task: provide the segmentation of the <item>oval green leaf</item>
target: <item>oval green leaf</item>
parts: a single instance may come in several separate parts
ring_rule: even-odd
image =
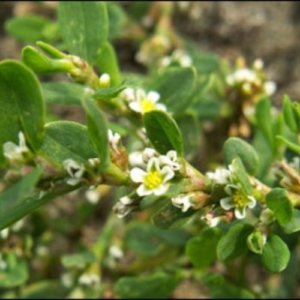
[[[6,60],[0,63],[0,129],[0,145],[7,141],[11,141],[17,144],[19,143],[18,136],[19,130],[24,132],[26,141],[32,149],[36,151],[41,147],[44,136],[44,123],[45,107],[39,82],[34,74],[31,70],[21,63],[13,60]],[[2,154],[2,146],[0,151]]]
[[[261,256],[263,265],[269,272],[276,273],[283,271],[286,267],[289,261],[290,257],[290,252],[287,245],[284,242],[279,236],[272,234],[268,237],[268,238],[267,242],[263,250],[262,257]]]
[[[247,249],[247,238],[249,234],[253,231],[253,227],[249,224],[238,223],[230,228],[228,232],[221,238],[217,246],[217,256],[219,260],[223,261],[227,261],[235,258],[243,254]]]
[[[166,154],[170,150],[175,150],[179,156],[183,156],[183,144],[181,132],[177,124],[173,118],[166,113],[162,111],[151,111],[144,114],[143,118],[145,127],[149,138],[156,150],[157,150],[162,154]]]
[[[250,175],[254,175],[256,172],[258,168],[258,156],[254,148],[248,143],[239,138],[235,137],[231,137],[224,143],[223,148],[223,154],[224,160],[227,165],[231,164],[232,160],[236,157],[240,158],[245,168]]]
[[[281,188],[273,188],[266,196],[265,201],[268,208],[273,211],[274,214],[278,222],[282,225],[288,224],[292,219],[293,215],[293,207],[288,197],[287,191],[285,189]]]
[[[98,53],[98,51],[107,39],[109,26],[108,21],[108,16],[105,2],[81,1],[77,2],[71,1],[73,2],[59,2],[58,12],[59,30],[67,47],[71,54],[77,55],[91,63],[95,63]]]

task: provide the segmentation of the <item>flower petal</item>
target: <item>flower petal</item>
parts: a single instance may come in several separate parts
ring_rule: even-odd
[[[229,210],[235,207],[233,201],[231,197],[226,197],[224,198],[223,198],[220,200],[220,204],[223,209],[228,210]]]
[[[145,175],[146,177],[146,172],[139,168],[135,167],[130,171],[130,176],[133,182],[138,182],[136,183],[143,182],[144,180]]]
[[[235,216],[237,219],[241,219],[245,218],[246,214],[246,208],[245,206],[240,208],[235,208],[234,212]]]
[[[154,104],[155,103],[159,100],[160,96],[160,94],[158,92],[154,91],[149,91],[147,95],[147,99],[151,100]]]
[[[153,193],[158,196],[163,194],[166,193],[169,188],[169,185],[167,184],[161,184],[161,185],[154,189],[153,188]]]
[[[175,174],[173,170],[170,166],[164,166],[162,170],[161,169],[161,174],[163,177],[163,183],[164,183],[170,180],[174,177]]]
[[[246,197],[250,200],[247,202],[247,206],[250,208],[254,208],[256,204],[256,199],[252,196],[250,196]]]
[[[142,197],[144,196],[151,195],[153,192],[154,191],[149,189],[143,184],[141,184],[137,189],[136,191],[138,195]]]

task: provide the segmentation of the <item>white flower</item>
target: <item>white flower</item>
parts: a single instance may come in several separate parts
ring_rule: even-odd
[[[142,154],[143,161],[146,163],[148,163],[149,160],[153,157],[157,156],[157,154],[156,150],[155,150],[152,148],[145,148]]]
[[[9,228],[4,228],[6,229],[2,229],[0,232],[0,236],[2,239],[6,239],[9,235]]]
[[[121,259],[124,255],[124,254],[121,248],[116,245],[112,245],[109,249],[109,255],[114,258],[117,259]]]
[[[253,68],[257,70],[262,70],[262,69],[264,65],[264,63],[262,59],[256,59],[253,64]]]
[[[131,109],[136,112],[144,114],[145,113],[154,110],[161,110],[166,111],[166,106],[162,104],[157,103],[160,97],[159,93],[155,91],[149,91],[146,95],[146,93],[143,89],[139,89],[136,91],[136,95],[135,100],[130,102],[129,105],[130,109]]]
[[[126,196],[123,196],[125,197],[121,197],[119,201],[114,205],[113,209],[114,213],[116,213],[118,217],[119,218],[123,218],[131,212],[134,208],[131,204],[133,203],[133,201],[130,197]]]
[[[174,177],[174,170],[169,166],[164,166],[161,170],[159,162],[159,158],[153,156],[149,161],[147,165],[147,172],[141,169],[136,167],[131,170],[130,174],[132,181],[137,183],[141,183],[137,190],[137,194],[140,196],[146,196],[152,194],[157,195],[161,195],[165,193],[168,189],[170,185],[166,182],[170,180]]]
[[[79,281],[80,284],[85,285],[95,285],[100,283],[100,279],[99,275],[95,274],[84,274],[80,276],[78,281]]]
[[[178,162],[177,161],[177,152],[174,150],[169,150],[166,155],[163,155],[159,156],[159,160],[161,165],[167,165],[169,166],[175,171],[180,169],[180,166]]]
[[[99,190],[97,189],[99,188],[94,188],[87,190],[85,194],[86,197],[88,201],[92,204],[97,204],[99,202],[101,195]]]
[[[102,87],[109,87],[110,83],[110,78],[109,74],[105,73],[101,75],[99,79],[100,85]]]
[[[108,136],[109,142],[112,148],[115,152],[119,153],[118,147],[119,141],[120,143],[121,138],[120,134],[116,133],[113,133],[112,130],[108,129]]]
[[[271,81],[267,81],[266,83],[265,81],[263,88],[264,86],[264,89],[265,93],[269,96],[273,95],[275,92],[277,87],[275,82]]]
[[[201,218],[209,227],[216,227],[220,222],[224,221],[224,216],[216,216],[212,213],[208,213]]]
[[[26,146],[25,137],[23,133],[23,132],[20,131],[18,134],[19,141],[19,145],[17,145],[14,143],[10,141],[4,143],[3,146],[4,156],[8,158],[9,160],[14,161],[22,161],[23,159],[23,154],[27,152],[29,152],[29,148]]]
[[[241,219],[245,217],[246,215],[246,209],[247,207],[252,208],[254,208],[256,204],[256,199],[252,196],[246,195],[241,188],[240,184],[235,185],[231,184],[229,184],[225,187],[224,191],[230,196],[221,199],[220,202],[221,207],[226,210],[231,210],[233,207],[235,216],[237,219]]]
[[[129,165],[132,167],[144,167],[145,165],[145,163],[143,159],[143,152],[141,151],[133,151],[135,152],[130,153],[128,157]]]
[[[186,212],[193,204],[191,201],[191,200],[190,196],[183,194],[179,194],[181,195],[176,196],[171,199],[173,205],[177,207],[182,209],[182,212]]]
[[[231,164],[229,167],[229,169],[221,168],[216,169],[215,172],[207,172],[206,174],[209,178],[213,180],[218,184],[226,184],[230,182],[233,175],[232,168]]]
[[[133,88],[127,88],[123,90],[120,94],[121,98],[122,98],[127,101],[130,102],[130,101],[134,101],[135,99],[135,92]]]
[[[75,185],[80,182],[85,170],[84,164],[78,163],[72,159],[68,159],[63,161],[63,165],[66,170],[70,176],[71,177],[66,180],[67,184],[71,185]]]

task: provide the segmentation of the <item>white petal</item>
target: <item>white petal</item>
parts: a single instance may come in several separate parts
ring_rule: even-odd
[[[161,195],[162,195],[167,192],[167,191],[169,187],[169,185],[167,184],[161,184],[161,185],[154,189],[153,188],[153,193],[158,196]]]
[[[148,91],[147,98],[147,99],[151,100],[154,104],[155,103],[159,100],[160,96],[160,94],[158,92],[154,91],[150,91],[149,93]]]
[[[231,208],[235,207],[231,197],[224,197],[226,198],[222,198],[220,201],[220,204],[223,209],[228,210],[233,209]]]
[[[245,218],[246,214],[246,210],[245,207],[241,207],[243,208],[236,208],[234,211],[234,213],[237,219],[241,219]]]
[[[156,157],[151,157],[147,165],[147,170],[148,172],[152,170],[155,170],[160,171],[159,163],[159,159]]]
[[[167,108],[164,104],[158,103],[155,104],[155,109],[158,110],[167,111]]]
[[[136,191],[138,195],[142,197],[145,196],[149,195],[153,193],[153,190],[151,190],[147,188],[146,188],[144,184],[143,184],[139,186]]]
[[[130,176],[133,182],[143,182],[144,180],[145,175],[146,177],[146,172],[139,168],[136,167],[134,168],[130,171]]]
[[[246,197],[250,200],[247,202],[247,206],[250,208],[254,208],[256,204],[256,199],[252,196],[250,196]]]
[[[163,177],[163,181],[164,183],[170,180],[174,177],[175,174],[172,168],[168,166],[164,166],[162,170],[161,169],[161,174]]]
[[[148,162],[150,159],[151,158],[155,156],[157,152],[155,152],[157,151],[151,148],[146,148],[143,152],[142,156],[144,161],[144,162]]]
[[[129,103],[129,106],[133,111],[140,112],[142,111],[141,108],[140,104],[136,101],[133,101]]]

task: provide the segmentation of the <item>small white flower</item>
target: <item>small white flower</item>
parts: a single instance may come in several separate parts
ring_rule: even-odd
[[[170,180],[174,177],[174,170],[169,166],[164,166],[161,170],[158,157],[152,157],[149,161],[147,165],[147,172],[139,168],[133,168],[130,173],[132,181],[137,183],[141,183],[137,190],[137,194],[140,196],[146,196],[152,194],[157,195],[161,195],[165,193],[168,189],[170,185],[166,182]]]
[[[226,210],[231,210],[233,207],[235,216],[237,219],[241,219],[245,217],[246,215],[246,209],[247,207],[252,208],[254,208],[256,204],[256,200],[253,196],[249,196],[244,193],[241,188],[240,184],[235,185],[231,184],[229,184],[225,187],[224,191],[230,196],[221,199],[220,202],[221,207]]]
[[[141,151],[133,151],[135,152],[130,153],[128,157],[129,165],[132,167],[144,167],[145,165],[145,163],[143,159],[143,152]]]
[[[166,111],[166,106],[162,104],[158,103],[157,103],[160,97],[159,93],[155,91],[149,91],[146,95],[146,93],[143,89],[139,89],[136,91],[136,95],[135,100],[130,102],[129,105],[130,109],[131,109],[136,112],[144,114],[145,113],[154,110],[161,110]]]
[[[2,229],[0,232],[0,236],[2,239],[6,239],[9,235],[9,228],[4,228],[6,229]]]
[[[209,227],[215,227],[221,222],[224,220],[224,216],[217,216],[217,217],[212,213],[208,213],[201,218]]]
[[[110,78],[109,74],[105,73],[101,75],[99,79],[100,85],[102,87],[109,87],[110,83]]]
[[[62,273],[61,280],[62,283],[65,287],[70,288],[72,286],[73,282],[73,276],[69,273],[64,273],[63,275]]]
[[[221,168],[216,169],[215,172],[208,172],[206,173],[207,177],[208,177],[213,180],[218,184],[227,184],[231,181],[232,175],[233,177],[232,168],[230,164],[229,169]]]
[[[159,156],[159,160],[161,165],[167,165],[169,166],[175,171],[180,169],[180,166],[178,162],[177,161],[177,152],[174,150],[169,150],[166,155],[163,155]]]
[[[88,159],[88,162],[90,166],[95,167],[98,165],[99,165],[100,161],[100,159],[98,158],[92,158]]]
[[[261,70],[263,69],[264,63],[262,59],[256,59],[253,64],[253,68],[257,70]]]
[[[112,207],[114,213],[117,214],[118,218],[123,218],[129,214],[134,208],[134,207],[130,205],[133,201],[127,196],[123,196],[125,197],[121,197],[119,201]]]
[[[266,83],[265,81],[263,88],[264,86],[264,90],[267,95],[270,96],[274,94],[277,88],[276,83],[272,81],[267,81]]]
[[[116,245],[112,245],[109,249],[109,255],[114,258],[117,259],[121,259],[124,255],[123,250],[122,252],[121,248]]]
[[[19,220],[14,223],[11,227],[12,231],[17,232],[24,226],[24,218],[23,218]]]
[[[186,212],[189,208],[193,206],[193,202],[192,204],[190,196],[183,194],[179,194],[181,195],[176,196],[171,199],[173,205],[183,210],[182,211],[182,212]]]
[[[23,159],[23,154],[27,152],[29,152],[29,148],[26,146],[25,137],[23,133],[23,132],[20,131],[18,134],[19,141],[19,145],[17,145],[14,143],[10,141],[4,143],[3,146],[4,156],[8,158],[11,161],[22,161]]]
[[[119,141],[120,143],[121,138],[120,134],[116,133],[113,133],[112,130],[108,129],[108,137],[110,145],[115,152],[118,153],[119,153],[118,147]]]
[[[98,189],[99,188],[94,188],[87,190],[85,194],[87,200],[92,204],[97,204],[99,202],[101,195]]]
[[[85,170],[84,164],[78,163],[72,159],[68,159],[63,161],[63,165],[66,170],[70,176],[72,178],[69,178],[66,180],[67,184],[71,185],[75,185],[79,183],[80,182]]]
[[[157,156],[157,154],[156,150],[155,150],[152,148],[145,148],[142,154],[143,161],[146,163],[148,163],[149,160],[153,157]]]
[[[130,102],[135,100],[135,90],[132,88],[127,88],[123,90],[120,94],[121,98],[122,98],[127,101]]]
[[[95,274],[84,274],[80,276],[78,281],[79,281],[80,284],[85,285],[95,285],[100,283],[100,279],[99,275]]]

